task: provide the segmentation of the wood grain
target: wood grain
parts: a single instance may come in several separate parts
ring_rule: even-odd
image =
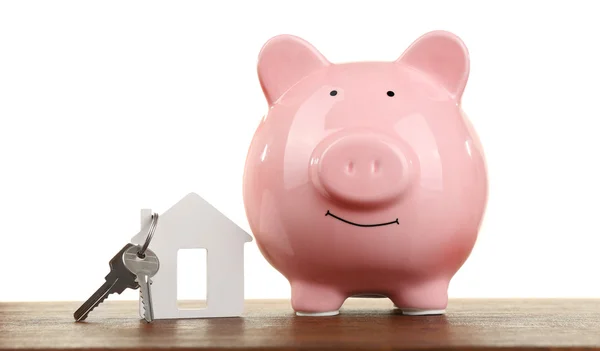
[[[349,299],[338,317],[295,317],[287,300],[247,300],[245,316],[238,318],[184,320],[158,320],[149,325],[138,319],[137,302],[123,301],[107,301],[91,313],[86,322],[75,323],[72,315],[81,303],[0,303],[0,350],[28,349],[47,350],[146,350],[171,349],[185,350],[200,349],[266,349],[293,350],[342,349],[365,350],[410,350],[425,349],[448,350],[490,350],[494,349],[531,350],[600,350],[600,299],[563,300],[554,299],[514,300],[451,300],[446,316],[404,316],[393,310],[392,303],[387,299]]]

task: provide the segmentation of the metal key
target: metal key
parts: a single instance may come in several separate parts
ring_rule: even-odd
[[[153,312],[151,291],[152,277],[155,276],[159,269],[159,260],[155,253],[149,249],[146,249],[142,255],[137,247],[131,247],[125,251],[123,258],[125,266],[131,272],[136,275],[136,280],[140,287],[140,294],[144,310],[143,317],[148,322],[152,322],[154,318]]]
[[[121,294],[126,288],[135,289],[140,288],[135,276],[125,265],[123,258],[125,252],[131,249],[137,250],[137,246],[130,244],[126,244],[109,262],[110,268],[110,272],[105,278],[106,282],[73,314],[76,321],[80,321],[85,320],[90,312],[107,298],[110,294],[114,293]]]

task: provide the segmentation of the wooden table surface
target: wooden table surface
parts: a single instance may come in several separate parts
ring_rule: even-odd
[[[93,311],[85,322],[74,323],[72,315],[81,303],[0,303],[0,350],[28,349],[49,350],[69,349],[126,350],[154,350],[171,348],[180,350],[205,349],[270,349],[293,350],[340,349],[407,350],[426,349],[479,350],[504,349],[572,350],[600,350],[600,300],[571,300],[549,299],[515,300],[451,300],[446,316],[404,316],[396,312],[388,299],[350,299],[344,304],[340,315],[331,317],[295,317],[288,300],[247,300],[245,314],[239,318],[180,320],[156,320],[151,325],[139,320],[136,301],[107,301]]]

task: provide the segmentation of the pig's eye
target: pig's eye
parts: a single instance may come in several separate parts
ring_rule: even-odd
[[[387,91],[387,96],[392,97],[396,94],[392,91]]]
[[[336,96],[337,95],[337,91],[336,90],[332,90],[330,93],[331,96]]]

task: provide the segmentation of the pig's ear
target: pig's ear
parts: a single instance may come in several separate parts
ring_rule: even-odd
[[[468,79],[470,67],[470,63],[468,50],[462,40],[452,33],[445,31],[432,31],[422,36],[413,42],[400,57],[396,62],[404,63],[428,74],[440,82],[455,99],[460,100],[466,85]]]
[[[290,88],[299,81],[311,73],[330,64],[328,60],[315,48],[309,43],[298,37],[290,35],[279,35],[267,41],[260,52],[258,62],[258,74],[261,87],[270,106]]]

